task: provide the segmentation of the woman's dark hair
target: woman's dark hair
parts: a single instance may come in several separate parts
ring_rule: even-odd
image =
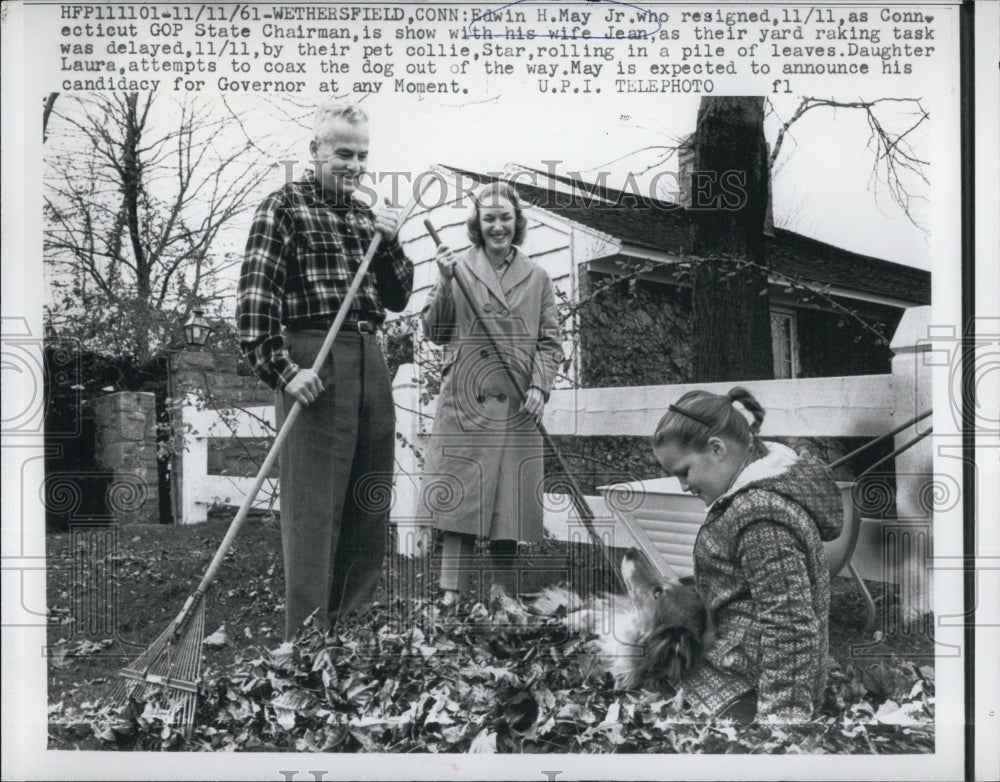
[[[509,201],[514,208],[515,216],[515,226],[512,244],[519,246],[524,240],[527,227],[527,220],[523,213],[523,205],[514,187],[506,182],[495,182],[485,186],[472,196],[472,208],[466,221],[468,234],[471,243],[475,246],[480,247],[484,245],[479,216],[479,209],[483,206],[487,207],[496,206],[501,198]]]
[[[672,442],[682,449],[703,450],[707,447],[709,438],[714,436],[723,437],[749,445],[759,457],[766,452],[759,437],[760,427],[766,412],[749,391],[741,387],[734,387],[725,395],[714,394],[703,390],[694,390],[685,394],[675,403],[671,405],[659,422],[652,438],[652,444],[654,449]],[[751,424],[740,410],[740,406],[754,418]]]

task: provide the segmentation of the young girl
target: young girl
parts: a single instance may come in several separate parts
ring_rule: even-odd
[[[670,406],[653,435],[653,452],[667,475],[678,477],[684,490],[699,496],[709,509],[694,546],[695,586],[715,626],[715,640],[682,684],[691,704],[708,712],[749,722],[754,716],[763,721],[798,722],[809,720],[821,701],[827,676],[828,630],[830,591],[828,567],[821,541],[836,538],[844,521],[841,496],[828,467],[813,458],[776,443],[763,443],[758,436],[765,411],[747,390],[736,387],[725,396],[702,391],[691,391]]]

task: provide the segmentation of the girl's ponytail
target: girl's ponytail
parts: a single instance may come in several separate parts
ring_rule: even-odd
[[[749,429],[751,445],[757,456],[762,456],[766,454],[766,450],[759,436],[761,427],[765,414],[765,410],[751,393],[743,387],[734,387],[728,392],[727,396],[735,411],[745,419]]]
[[[711,436],[724,436],[749,445],[756,457],[767,455],[759,434],[765,413],[764,409],[749,391],[741,387],[735,387],[726,395],[720,395],[702,390],[689,391],[668,408],[654,432],[652,444],[655,449],[668,442],[674,442],[683,448],[703,449]]]

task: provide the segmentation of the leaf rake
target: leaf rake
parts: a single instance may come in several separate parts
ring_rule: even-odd
[[[251,486],[219,547],[194,593],[186,601],[180,612],[161,635],[137,658],[119,672],[121,679],[111,692],[111,702],[123,709],[133,698],[142,702],[158,691],[168,702],[165,720],[180,727],[185,739],[190,739],[194,724],[201,669],[201,649],[204,636],[205,612],[205,593],[217,575],[263,484],[272,470],[282,448],[302,409],[301,403],[296,401],[284,420]],[[318,372],[324,363],[382,239],[377,231],[365,254],[312,366],[313,371]],[[422,188],[403,209],[397,224],[402,225],[409,217],[433,179],[428,177]]]
[[[112,702],[123,705],[133,698],[144,702],[158,690],[168,697],[170,722],[181,726],[185,737],[189,739],[194,722],[200,673],[201,649],[204,634],[205,614],[204,593],[199,590],[189,597],[181,611],[160,636],[137,658],[119,672],[120,678],[112,692]]]

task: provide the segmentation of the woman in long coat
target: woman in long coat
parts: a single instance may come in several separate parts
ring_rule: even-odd
[[[477,192],[467,224],[471,247],[460,258],[443,245],[438,251],[439,279],[422,312],[425,335],[444,348],[442,383],[424,474],[422,500],[437,529],[444,530],[441,584],[446,604],[456,601],[459,591],[459,571],[471,554],[476,537],[489,539],[494,571],[507,571],[506,578],[494,578],[492,596],[516,587],[512,569],[519,541],[533,542],[542,539],[543,455],[535,419],[540,417],[563,356],[553,288],[548,274],[515,246],[523,241],[527,222],[515,189],[497,182]],[[484,320],[480,322],[453,280],[455,274],[462,275]],[[486,334],[492,333],[519,386],[514,388]]]

